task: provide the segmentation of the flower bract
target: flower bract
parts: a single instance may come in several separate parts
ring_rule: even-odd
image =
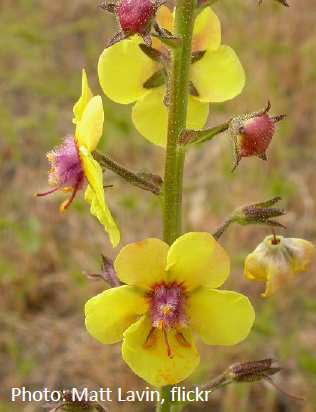
[[[275,236],[271,235],[266,237],[246,259],[245,264],[244,275],[247,279],[255,281],[262,281],[267,282],[266,292],[262,296],[266,297],[272,295],[277,291],[300,271],[308,270],[308,265],[314,253],[314,246],[306,240],[293,238],[284,238],[281,236]]]
[[[248,299],[241,294],[215,289],[223,284],[229,274],[229,259],[225,251],[209,233],[188,233],[177,239],[171,247],[159,239],[147,239],[141,242],[128,245],[121,250],[115,261],[114,266],[118,277],[125,285],[105,291],[89,300],[85,305],[86,327],[90,335],[104,344],[111,344],[123,340],[122,355],[125,361],[135,373],[152,385],[159,386],[175,384],[189,376],[199,364],[199,356],[192,334],[193,329],[204,343],[214,345],[233,345],[245,339],[251,329],[254,319],[254,311]]]
[[[98,67],[99,78],[102,89],[109,98],[118,103],[125,104],[136,102],[132,110],[132,119],[135,126],[140,133],[151,142],[162,147],[166,147],[167,129],[167,108],[164,101],[167,91],[167,82],[170,57],[169,52],[157,38],[152,38],[152,46],[161,56],[160,61],[150,58],[139,47],[140,39],[138,35],[115,44],[104,50],[100,57]],[[242,91],[245,81],[245,74],[240,62],[234,51],[230,47],[221,45],[221,32],[219,19],[209,6],[199,14],[195,22],[192,47],[192,55],[199,55],[191,65],[190,74],[191,93],[188,100],[188,108],[187,129],[201,129],[207,120],[209,109],[208,102],[222,102],[233,98]],[[167,7],[161,6],[158,11],[157,20],[162,27],[166,28],[169,32],[173,32],[173,15]],[[150,82],[161,70],[164,75],[157,84]]]
[[[88,182],[88,186],[85,195],[85,200],[91,205],[90,212],[97,217],[109,234],[111,242],[114,248],[119,242],[120,235],[109,210],[105,202],[103,184],[103,174],[99,163],[95,161],[91,153],[96,147],[102,135],[104,117],[102,101],[100,96],[93,97],[92,93],[88,85],[86,74],[83,69],[82,80],[82,93],[73,110],[75,116],[72,122],[76,124],[75,135],[67,135],[60,146],[46,155],[51,166],[51,170],[49,174],[49,183],[55,188],[45,193],[36,193],[35,196],[44,196],[53,192],[59,189],[66,193],[71,191],[71,196],[61,204],[60,211],[63,212],[69,207],[79,189],[83,187],[85,176]]]

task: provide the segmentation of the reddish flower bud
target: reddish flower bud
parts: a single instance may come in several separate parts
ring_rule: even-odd
[[[271,106],[269,101],[267,107],[267,108],[249,115],[241,116],[233,119],[230,123],[229,128],[233,139],[236,158],[236,161],[233,170],[236,168],[242,157],[257,156],[264,160],[267,160],[266,153],[275,131],[275,123],[283,119],[286,116],[282,115],[271,117],[267,114]]]
[[[259,156],[264,155],[272,139],[275,130],[275,126],[273,121],[266,112],[264,115],[254,117],[250,119],[245,121],[243,126],[238,137],[238,149],[240,157]]]
[[[122,29],[111,38],[107,45],[109,47],[118,42],[136,34],[140,35],[149,47],[152,43],[150,34],[153,25],[155,25],[155,18],[156,12],[160,6],[166,2],[166,0],[157,0],[153,2],[149,0],[123,0],[119,5],[105,2],[97,6],[117,16],[121,28]]]
[[[116,7],[117,14],[122,31],[126,34],[133,34],[137,33],[142,34],[146,34],[156,13],[157,6],[149,0],[125,0]]]

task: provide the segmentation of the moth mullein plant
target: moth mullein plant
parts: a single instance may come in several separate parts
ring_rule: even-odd
[[[103,179],[103,173],[101,167],[97,161],[95,161],[91,153],[96,147],[102,135],[104,118],[102,101],[100,96],[93,97],[92,93],[88,85],[87,78],[85,71],[83,69],[82,78],[82,93],[73,110],[75,117],[73,121],[76,125],[75,135],[67,135],[60,146],[47,154],[47,158],[51,166],[48,179],[49,183],[54,187],[52,190],[42,193],[35,193],[35,196],[45,196],[54,192],[60,189],[65,193],[71,192],[71,196],[60,205],[60,212],[65,212],[72,202],[78,190],[83,188],[86,177],[88,184],[85,194],[85,200],[91,205],[90,210],[91,214],[97,217],[108,233],[113,247],[117,246],[120,238],[120,234],[118,229],[105,202],[104,196]]]
[[[122,357],[134,373],[150,384],[157,386],[164,403],[162,407],[157,403],[157,411],[170,412],[174,407],[180,411],[183,405],[174,404],[170,396],[171,385],[176,385],[190,376],[199,364],[200,358],[193,336],[193,332],[207,345],[232,346],[244,340],[251,331],[255,317],[253,308],[248,298],[239,293],[219,289],[227,279],[230,271],[229,257],[217,240],[234,222],[241,226],[258,225],[286,229],[278,219],[284,215],[284,210],[273,206],[282,199],[277,196],[265,201],[258,201],[245,206],[238,206],[230,217],[211,234],[204,232],[186,232],[182,227],[182,203],[184,170],[186,153],[192,146],[210,141],[216,136],[226,131],[233,140],[236,167],[242,158],[256,156],[267,161],[266,153],[275,134],[275,125],[286,115],[269,115],[270,103],[262,110],[246,115],[236,115],[220,125],[203,129],[209,115],[209,103],[221,103],[232,99],[241,93],[245,83],[245,72],[237,55],[229,46],[221,45],[221,26],[218,17],[209,6],[217,1],[197,0],[180,0],[172,12],[159,0],[123,0],[117,3],[103,3],[98,6],[117,16],[121,29],[108,42],[100,45],[100,50],[105,46],[98,61],[97,73],[101,87],[106,97],[120,104],[134,103],[131,113],[133,123],[142,136],[155,145],[165,149],[165,165],[163,178],[152,172],[134,172],[96,149],[102,134],[104,118],[101,96],[92,96],[84,70],[82,76],[82,94],[74,108],[75,134],[66,136],[62,144],[47,155],[51,168],[48,180],[54,189],[36,196],[44,196],[60,189],[72,195],[61,204],[60,211],[64,212],[71,204],[77,192],[88,183],[84,198],[90,205],[90,212],[97,217],[108,233],[113,248],[119,243],[120,234],[105,203],[102,167],[112,171],[133,185],[153,193],[159,201],[162,213],[162,239],[150,238],[123,246],[113,263],[111,259],[103,256],[102,274],[86,275],[88,279],[104,279],[110,288],[88,300],[85,306],[86,327],[89,334],[103,344],[114,344],[122,341]],[[301,239],[285,238],[274,234],[268,237],[246,258],[244,274],[247,279],[267,282],[266,297],[276,293],[286,282],[300,271],[306,270],[314,249],[310,242]],[[203,386],[212,392],[227,384],[265,379],[269,381],[282,368],[272,367],[273,359],[267,359],[235,363],[217,378]],[[286,6],[285,0],[275,0]]]
[[[90,334],[104,344],[117,343],[123,339],[122,357],[135,373],[152,385],[159,386],[170,385],[178,383],[190,375],[197,368],[200,358],[192,334],[192,328],[203,342],[210,345],[233,345],[245,339],[249,333],[254,321],[254,311],[248,299],[240,294],[223,290],[217,290],[227,279],[230,268],[229,257],[217,241],[209,233],[188,233],[178,238],[171,246],[158,239],[149,239],[125,246],[118,255],[114,265],[118,278],[127,285],[109,289],[87,301],[85,308],[87,329]]]

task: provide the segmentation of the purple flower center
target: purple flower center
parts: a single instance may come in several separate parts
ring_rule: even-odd
[[[187,301],[187,297],[184,292],[182,287],[175,283],[169,284],[162,283],[154,286],[152,292],[148,293],[147,297],[149,305],[149,316],[153,327],[152,328],[143,347],[151,347],[154,343],[156,330],[159,329],[164,333],[164,337],[167,349],[168,356],[172,358],[170,347],[168,341],[167,332],[170,332],[173,327],[176,331],[176,338],[181,346],[190,346],[185,340],[181,332],[182,329],[187,326],[189,319],[188,315],[186,313]]]
[[[62,189],[64,193],[72,192],[71,196],[61,204],[60,211],[63,212],[68,208],[75,196],[78,190],[83,187],[84,173],[79,156],[78,148],[77,147],[74,136],[68,134],[64,139],[62,144],[55,149],[47,154],[47,159],[51,165],[51,169],[49,173],[48,180],[51,185],[55,188],[45,193],[36,193],[36,196],[45,196],[56,191],[63,186],[66,185],[68,186]]]

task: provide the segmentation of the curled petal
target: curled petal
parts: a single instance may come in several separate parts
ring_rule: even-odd
[[[125,285],[117,288],[111,288],[92,298],[85,304],[86,328],[90,335],[104,344],[112,344],[122,340],[124,331],[137,320],[137,317],[145,313],[147,309],[147,305],[142,293],[137,288]]]
[[[164,242],[158,239],[149,238],[141,242],[130,244],[126,246],[121,250],[116,259],[114,265],[117,275],[122,282],[147,290],[150,290],[152,286],[166,280],[166,274],[165,270],[167,261],[167,255],[170,247]]]
[[[229,46],[221,46],[215,51],[211,51],[207,50],[203,57],[199,60],[191,65],[190,78],[199,94],[196,98],[202,102],[223,102],[231,99],[238,95],[243,89],[245,82],[245,74],[242,66],[235,52]]]
[[[227,346],[236,344],[245,339],[249,333],[254,321],[255,316],[253,307],[247,298],[240,294],[233,292],[218,290],[211,290],[203,287],[194,291],[189,298],[189,307],[190,325],[195,331],[204,343],[214,345],[220,345]]]
[[[200,286],[204,286],[210,288],[216,288],[222,285],[228,277],[230,268],[230,263],[228,255],[219,243],[208,233],[191,232],[184,235],[177,239],[170,248],[167,261],[167,270],[171,279],[183,284],[186,290],[191,290]]]
[[[147,139],[156,145],[162,147],[166,147],[167,139],[167,134],[168,114],[167,109],[163,102],[166,90],[165,85],[152,90],[145,96],[137,101],[132,110],[132,120],[137,130]],[[189,96],[188,105],[187,129],[201,129],[204,125],[207,119],[209,111],[209,107],[207,103],[198,102],[194,97]]]
[[[104,227],[106,232],[109,233],[111,244],[116,247],[120,239],[120,234],[118,229],[114,222],[110,212],[105,202],[104,196],[103,179],[103,175],[102,170],[99,164],[88,151],[85,147],[79,147],[79,155],[84,172],[89,184],[89,185],[85,193],[85,200],[91,205],[90,212],[97,217],[100,222]]]
[[[101,55],[99,60],[98,67],[99,80],[102,88],[106,96],[117,103],[126,104],[131,103],[147,94],[148,90],[143,87],[143,84],[157,71],[157,67],[156,63],[143,53],[139,47],[137,42],[129,39],[127,39],[117,43],[110,47],[105,49]]]
[[[174,329],[167,333],[167,337],[172,357],[168,356],[163,332],[159,329],[155,329],[153,335],[151,345],[144,346],[151,330],[152,326],[147,316],[144,316],[132,325],[125,331],[122,349],[122,356],[125,361],[133,371],[136,374],[153,386],[173,385],[181,381],[190,375],[195,370],[199,363],[200,358],[194,343],[191,331],[188,327],[182,334],[181,339],[176,339],[177,333]]]
[[[73,114],[74,112],[75,118],[73,119],[73,123],[78,124],[78,123],[81,119],[84,110],[86,106],[93,96],[91,91],[88,85],[87,76],[85,71],[83,68],[82,73],[82,93],[79,99],[75,105],[73,109]]]
[[[91,99],[87,105],[84,110],[80,121],[77,125],[76,129],[75,138],[77,142],[78,147],[84,146],[91,153],[96,147],[101,137],[103,129],[104,115],[103,109],[102,100],[100,96],[96,96]]]
[[[105,204],[104,196],[103,179],[103,175],[101,167],[97,161],[93,157],[91,153],[82,145],[79,149],[79,155],[84,173],[89,183],[93,190],[96,194],[102,208]]]
[[[117,246],[120,240],[120,233],[106,204],[101,205],[96,194],[89,184],[85,193],[85,201],[91,205],[90,209],[90,213],[96,217],[104,227],[105,231],[109,234],[110,241],[113,247]]]

